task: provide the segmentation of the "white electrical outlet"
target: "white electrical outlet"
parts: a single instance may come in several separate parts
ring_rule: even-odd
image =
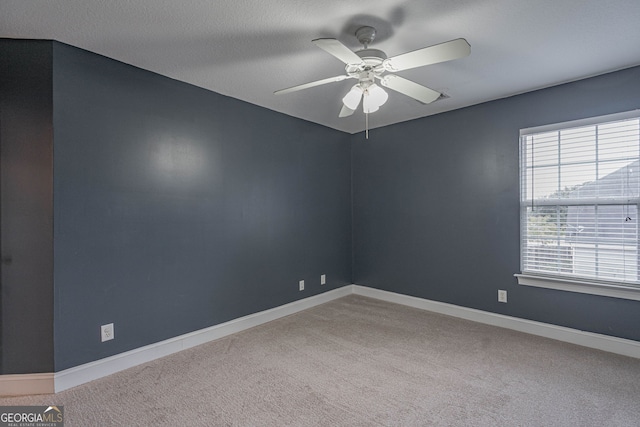
[[[300,280],[299,283],[299,290],[302,291],[304,290],[304,280]]]
[[[320,283],[321,285],[325,285],[326,283],[326,275],[324,274],[322,274],[320,279]]]
[[[104,325],[101,326],[101,341],[103,342],[114,339],[114,325],[115,324],[111,323],[110,324]]]
[[[505,290],[498,290],[498,302],[507,303],[507,291]]]

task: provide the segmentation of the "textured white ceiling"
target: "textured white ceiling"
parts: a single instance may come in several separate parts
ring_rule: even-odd
[[[353,84],[350,80],[274,97],[274,90],[342,74],[344,64],[310,43],[316,37],[334,37],[356,51],[360,46],[352,33],[361,25],[372,25],[378,29],[378,37],[371,47],[381,49],[391,56],[461,37],[466,38],[471,45],[471,55],[463,59],[397,73],[404,77],[447,94],[450,98],[426,106],[391,90],[389,100],[378,112],[370,114],[370,127],[375,128],[640,64],[640,0],[425,0],[417,1],[395,0],[277,0],[0,0],[0,37],[53,39],[267,108],[350,133],[362,131],[366,122],[361,111],[348,118],[338,118],[342,98]]]

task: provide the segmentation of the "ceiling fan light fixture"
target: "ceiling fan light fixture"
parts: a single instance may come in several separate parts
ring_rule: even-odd
[[[377,111],[381,105],[382,105],[386,102],[388,98],[388,94],[379,86],[375,84],[371,84],[364,92],[363,97],[363,111],[368,114]]]
[[[379,107],[377,106],[373,106],[365,104],[363,106],[363,110],[365,114],[368,114],[373,113],[379,110]]]
[[[374,101],[371,97],[365,94],[363,98],[363,112],[367,114],[372,113],[378,111],[379,107]]]
[[[371,103],[379,107],[383,105],[388,99],[388,95],[386,91],[384,91],[379,85],[373,84],[366,90],[367,97]]]
[[[363,94],[363,90],[356,83],[352,88],[345,96],[342,101],[344,105],[348,108],[352,110],[356,110],[359,104]]]

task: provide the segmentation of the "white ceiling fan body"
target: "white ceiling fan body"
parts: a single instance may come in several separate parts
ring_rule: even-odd
[[[363,49],[353,52],[338,40],[331,38],[322,38],[311,41],[316,45],[344,63],[346,75],[342,75],[312,82],[276,91],[276,96],[334,82],[342,81],[348,79],[354,79],[358,82],[343,99],[343,106],[338,117],[346,117],[353,114],[362,100],[364,114],[376,111],[387,99],[387,93],[377,85],[376,79],[382,86],[410,97],[424,104],[429,104],[440,97],[441,93],[432,89],[391,73],[447,61],[464,57],[470,55],[470,46],[466,40],[461,38],[417,50],[389,58],[383,51],[369,48],[369,44],[375,39],[376,32],[373,27],[366,26],[358,29],[356,35],[360,43],[364,45]]]

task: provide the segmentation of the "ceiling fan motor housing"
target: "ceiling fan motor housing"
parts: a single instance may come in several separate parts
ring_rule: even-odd
[[[384,52],[378,49],[364,49],[354,52],[366,62],[367,59],[375,60],[380,63],[388,57]]]
[[[359,64],[347,64],[345,68],[346,71],[349,76],[356,78],[361,81],[364,80],[369,80],[373,81],[374,77],[382,74],[385,70],[382,65],[387,56],[383,51],[376,49],[362,49],[362,50],[355,52],[363,61]]]

